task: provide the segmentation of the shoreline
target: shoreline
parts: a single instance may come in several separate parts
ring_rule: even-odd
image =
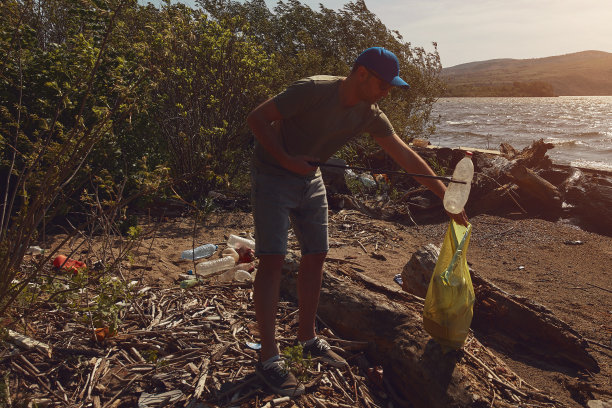
[[[429,141],[422,139],[414,139],[422,141],[416,143],[412,142],[408,144],[412,148],[425,148],[436,151],[442,149],[446,149],[468,151],[481,153],[494,156],[503,156],[500,150],[460,146],[453,148],[430,144],[424,145],[422,144]],[[552,167],[568,171],[571,169],[577,169],[581,171],[595,175],[601,174],[612,178],[612,169],[608,170],[606,169],[597,169],[566,164],[552,162]]]

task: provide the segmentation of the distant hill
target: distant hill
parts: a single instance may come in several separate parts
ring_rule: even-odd
[[[443,69],[441,76],[447,83],[447,91],[446,96],[517,96],[612,95],[612,53],[597,51],[585,51],[564,55],[533,59],[499,59],[467,63]]]

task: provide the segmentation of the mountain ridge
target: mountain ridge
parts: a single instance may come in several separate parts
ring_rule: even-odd
[[[531,59],[517,59],[505,58],[465,63],[442,69],[441,77],[447,84],[446,96],[567,96],[612,95],[612,53],[594,50],[588,50],[575,53]],[[518,92],[529,93],[525,95],[512,95]],[[542,93],[542,95],[529,94],[531,90],[536,93]]]

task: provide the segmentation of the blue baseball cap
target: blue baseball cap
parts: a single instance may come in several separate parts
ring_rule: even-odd
[[[393,86],[409,88],[409,84],[399,77],[399,62],[397,57],[392,52],[381,47],[373,47],[365,50],[356,59],[355,64],[361,65],[368,69],[373,71],[385,81]]]

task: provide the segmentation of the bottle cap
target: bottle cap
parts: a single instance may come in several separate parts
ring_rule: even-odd
[[[467,151],[465,152],[466,156],[472,156],[473,154],[473,152],[469,151]]]

